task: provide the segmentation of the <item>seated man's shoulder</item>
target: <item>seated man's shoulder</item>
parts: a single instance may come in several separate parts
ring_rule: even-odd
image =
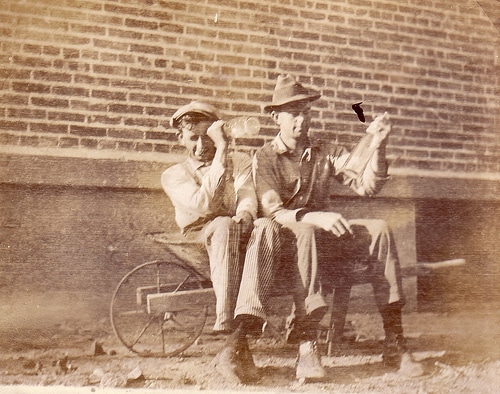
[[[246,164],[251,163],[252,159],[252,157],[249,152],[243,151],[235,151],[231,153],[232,159],[232,160],[234,164]]]
[[[166,174],[170,175],[182,172],[184,172],[185,163],[178,163],[170,166],[163,171],[162,175]]]
[[[161,176],[161,179],[162,183],[167,184],[172,182],[175,181],[180,178],[185,177],[186,171],[185,164],[183,163],[178,163],[171,166],[170,166],[164,170]]]
[[[279,152],[279,147],[272,141],[267,141],[267,142],[263,144],[260,148],[258,148],[256,152],[256,156],[260,157],[264,156],[277,155]]]

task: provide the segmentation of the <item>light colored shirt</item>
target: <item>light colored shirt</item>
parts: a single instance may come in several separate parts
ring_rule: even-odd
[[[378,193],[388,178],[386,173],[378,173],[373,170],[371,165],[367,165],[363,173],[358,177],[354,178],[341,171],[349,156],[349,151],[341,146],[327,142],[311,144],[301,151],[290,151],[279,135],[272,141],[264,145],[257,153],[254,159],[254,176],[259,203],[260,215],[273,218],[280,223],[297,222],[301,212],[324,210],[327,206],[331,193],[331,178],[337,179],[338,183],[347,186],[360,195],[370,196]]]
[[[183,162],[172,166],[165,170],[161,177],[161,185],[174,205],[176,222],[183,233],[193,229],[198,229],[218,216],[234,216],[244,211],[249,213],[255,220],[257,213],[257,201],[252,179],[252,160],[245,152],[233,152],[228,155],[225,166],[215,161],[207,166],[203,163],[189,157]]]

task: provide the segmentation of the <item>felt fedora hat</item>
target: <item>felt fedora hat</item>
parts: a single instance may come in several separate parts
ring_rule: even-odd
[[[277,81],[273,95],[271,104],[264,107],[265,112],[271,112],[278,109],[282,106],[289,103],[306,100],[307,101],[314,101],[320,98],[322,96],[318,92],[305,88],[298,82],[294,76],[289,74],[285,75],[278,75]]]
[[[211,105],[203,102],[197,101],[193,101],[188,104],[183,106],[176,111],[172,116],[170,120],[170,126],[176,128],[184,115],[191,114],[201,114],[206,116],[211,119],[216,120],[220,119],[220,115],[217,109]]]

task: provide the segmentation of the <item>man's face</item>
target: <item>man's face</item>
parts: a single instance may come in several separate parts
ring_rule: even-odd
[[[287,146],[291,149],[295,149],[298,141],[306,137],[310,127],[311,119],[311,104],[307,101],[299,101],[282,106],[279,111],[276,112],[275,119],[280,128],[281,137]]]
[[[190,157],[201,162],[206,163],[211,162],[214,157],[216,149],[212,140],[207,134],[207,130],[212,123],[212,121],[202,121],[195,124],[192,123],[182,122],[182,133],[180,137],[180,142],[187,150]]]

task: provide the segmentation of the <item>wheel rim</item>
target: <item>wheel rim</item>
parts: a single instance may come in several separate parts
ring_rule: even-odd
[[[110,310],[110,315],[113,331],[122,344],[135,353],[144,357],[164,357],[178,355],[192,345],[202,332],[208,313],[208,307],[195,305],[186,310],[166,311],[159,313],[148,313],[146,298],[148,294],[170,293],[185,290],[199,289],[203,288],[203,282],[198,273],[190,268],[173,262],[153,261],[142,264],[135,268],[123,277],[113,294]]]

